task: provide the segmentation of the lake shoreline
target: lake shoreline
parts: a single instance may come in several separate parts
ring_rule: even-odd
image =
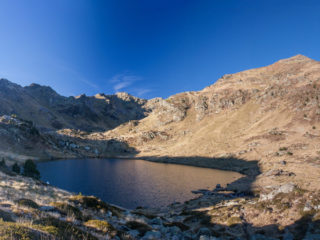
[[[173,163],[162,164],[162,162],[147,161],[142,159],[107,158],[103,159],[96,158],[92,159],[63,159],[52,161],[46,161],[38,164],[38,168],[44,182],[48,182],[52,185],[76,193],[80,192],[84,194],[97,196],[107,202],[132,209],[138,206],[144,206],[150,208],[164,207],[174,202],[185,202],[195,197],[194,193],[201,189],[212,190],[218,185],[224,188],[228,186],[233,186],[234,183],[245,177],[245,176],[236,172],[186,165],[181,165]],[[154,202],[153,198],[158,198],[158,201]],[[102,186],[110,186],[106,188]]]
[[[233,158],[218,158],[196,157],[178,157],[181,161],[177,160],[177,157],[163,156],[137,156],[133,155],[127,156],[121,156],[104,156],[94,157],[90,156],[86,157],[80,156],[82,157],[70,157],[64,158],[60,157],[50,158],[51,159],[41,158],[35,161],[38,163],[43,162],[47,162],[63,160],[82,159],[109,159],[142,160],[152,162],[189,166],[212,169],[227,171],[237,172],[244,175],[255,176],[259,173],[259,169],[254,169],[254,171],[248,171],[248,166],[252,168],[254,167],[252,161],[243,161],[247,163],[238,165],[232,165],[228,163],[228,159],[235,159]],[[211,162],[206,159],[212,159]],[[222,162],[216,160],[224,160]]]

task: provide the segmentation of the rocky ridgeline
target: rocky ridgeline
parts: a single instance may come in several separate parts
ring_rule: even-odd
[[[0,148],[1,157],[5,159],[10,163],[19,162],[21,163],[27,159],[32,159],[36,160],[40,159],[45,160],[49,160],[55,158],[63,158],[104,157],[109,157],[136,153],[134,149],[130,148],[127,143],[119,140],[110,139],[108,140],[90,140],[85,137],[88,133],[77,130],[67,130],[43,132],[36,127],[33,122],[19,118],[15,116],[2,115],[4,116],[0,116],[0,137],[1,150]],[[77,137],[82,134],[83,138]]]
[[[90,97],[83,95],[76,97],[65,97],[58,94],[50,87],[32,84],[30,86],[22,87],[5,79],[0,79],[0,115],[10,115],[14,114],[22,118],[33,122],[39,129],[45,130],[64,129],[62,128],[79,129],[89,131],[100,131],[114,128],[120,124],[128,121],[145,117],[149,110],[144,107],[146,101],[132,96],[126,93],[118,93],[115,95],[108,95],[100,94]]]

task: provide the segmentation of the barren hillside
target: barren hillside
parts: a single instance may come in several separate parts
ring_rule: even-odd
[[[232,163],[218,159],[238,158],[258,166],[254,172],[263,172],[255,182],[255,187],[260,187],[260,182],[281,182],[282,176],[304,187],[312,189],[318,188],[316,181],[320,176],[320,172],[315,170],[319,165],[320,125],[320,63],[301,55],[281,60],[269,66],[226,75],[213,84],[197,92],[186,92],[171,96],[167,99],[157,98],[145,101],[123,93],[110,96],[100,94],[93,97],[81,96],[77,98],[60,96],[48,87],[43,87],[34,84],[24,88],[5,80],[1,81],[1,110],[2,114],[14,113],[24,119],[33,120],[36,129],[40,129],[39,135],[21,138],[18,131],[10,129],[17,135],[13,140],[8,129],[17,127],[22,132],[20,125],[12,121],[3,123],[1,134],[6,136],[6,143],[12,142],[12,144],[1,144],[2,150],[8,157],[11,153],[43,158],[67,157],[87,157],[126,156],[137,157],[153,160],[227,169],[248,173],[248,165]],[[61,125],[66,127],[56,131],[51,125],[57,120]],[[281,176],[275,178],[263,177],[266,172]],[[79,126],[91,125],[89,132]],[[23,141],[15,147],[16,141]],[[29,138],[34,142],[30,145]],[[111,129],[106,131],[100,129]]]
[[[91,97],[66,98],[58,95],[50,88],[34,85],[24,88],[4,80],[0,81],[0,111],[3,115],[0,119],[0,154],[9,162],[31,158],[38,160],[52,158],[79,158],[116,156],[231,170],[245,174],[225,188],[218,186],[213,190],[199,190],[200,197],[183,203],[175,203],[162,210],[140,208],[133,211],[123,211],[105,204],[93,197],[75,196],[39,182],[36,189],[34,182],[6,171],[1,175],[0,191],[5,197],[0,200],[0,217],[8,219],[0,222],[3,231],[0,235],[12,234],[13,228],[22,229],[28,234],[52,236],[53,232],[42,230],[47,226],[65,230],[64,226],[73,226],[73,234],[92,234],[98,239],[103,239],[104,235],[112,236],[116,234],[121,239],[168,239],[175,236],[179,239],[209,239],[203,237],[214,236],[218,239],[319,239],[320,233],[320,190],[319,186],[320,172],[320,63],[301,55],[281,60],[269,66],[224,76],[214,84],[200,91],[177,94],[166,99],[141,100],[123,93],[115,96],[98,95]],[[19,216],[27,216],[28,212],[16,204],[22,200],[15,194],[25,188],[29,189],[31,202],[39,208],[30,221],[37,224],[24,224],[17,220]],[[108,232],[101,236],[101,229],[92,229],[92,221],[82,222],[62,211],[66,207],[85,215],[90,219],[95,216],[108,223]],[[56,201],[54,194],[63,194],[64,202],[47,207],[45,200]],[[100,210],[88,209],[84,201],[93,201],[98,204]],[[50,115],[62,125],[53,127]],[[42,219],[48,215],[55,217],[48,222]],[[101,208],[111,210],[112,214],[105,214]],[[45,213],[47,208],[54,212]],[[38,189],[42,191],[39,197]]]
[[[126,142],[139,152],[138,157],[152,158],[152,160],[181,162],[194,165],[215,166],[232,169],[232,166],[225,166],[225,162],[211,161],[207,158],[232,157],[240,158],[249,161],[258,161],[260,171],[283,171],[279,174],[285,176],[290,175],[291,180],[311,189],[318,188],[316,181],[320,176],[318,168],[320,154],[318,150],[320,145],[320,63],[301,55],[287,59],[281,60],[269,66],[245,71],[239,73],[225,75],[214,84],[198,92],[188,92],[175,95],[165,100],[159,98],[150,100],[146,105],[153,110],[147,117],[136,121],[129,121],[112,130],[101,133],[92,133],[86,137],[93,139],[115,139]],[[204,162],[190,157],[201,157],[208,159]],[[272,179],[272,181],[281,181],[281,177]],[[165,155],[169,159],[162,159]]]

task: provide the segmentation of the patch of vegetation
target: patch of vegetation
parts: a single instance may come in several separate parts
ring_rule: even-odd
[[[190,227],[180,222],[171,222],[167,223],[164,223],[164,226],[168,227],[172,227],[174,226],[179,227],[182,231],[186,231],[190,229]]]
[[[47,217],[49,218],[44,218],[34,221],[35,226],[36,225],[41,226],[41,228],[46,229],[50,231],[53,231],[56,236],[60,239],[80,239],[93,240],[97,240],[97,238],[90,234],[80,229],[71,223],[63,221],[57,219],[52,217]]]
[[[137,210],[133,210],[132,213],[137,215],[139,216],[143,216],[149,219],[152,219],[157,217],[156,215],[151,213],[147,211],[143,211],[142,209],[135,209]]]
[[[242,222],[240,217],[234,216],[229,218],[228,217],[227,223],[226,221],[228,227],[233,226],[239,224],[243,223]]]
[[[35,240],[40,239],[40,238],[39,234],[36,234],[34,230],[28,228],[15,223],[7,222],[0,220],[0,240],[18,239],[21,240]]]
[[[294,190],[294,192],[301,196],[306,193],[308,192],[308,191],[299,187],[295,187]]]
[[[289,151],[286,153],[291,156],[293,155],[293,153]]]
[[[24,167],[23,175],[36,179],[40,179],[40,172],[38,170],[36,165],[33,160],[29,159],[24,163],[24,165],[23,169]]]
[[[85,226],[93,228],[101,232],[106,233],[110,232],[115,231],[114,227],[106,221],[98,220],[90,220],[88,221],[84,224]]]
[[[142,236],[148,231],[150,231],[153,229],[148,225],[140,222],[134,221],[130,221],[126,223],[126,226],[131,229],[133,229],[139,231],[141,237]]]
[[[22,198],[24,199],[19,199],[17,202],[18,205],[21,206],[35,209],[39,209],[39,205],[32,200],[28,199],[26,199]]]
[[[6,163],[4,158],[2,158],[2,160],[0,162],[0,167],[4,168],[7,167]]]
[[[83,216],[80,210],[77,208],[69,204],[62,202],[53,202],[49,204],[53,206],[59,211],[59,212],[67,216],[75,217],[76,219],[81,220],[83,219]]]
[[[32,225],[32,228],[35,229],[42,231],[54,236],[58,236],[59,235],[59,231],[57,227],[53,226],[49,226],[37,225]]]
[[[12,222],[13,222],[13,220],[11,214],[0,209],[0,220],[2,219],[3,221]]]
[[[294,198],[295,200],[295,196],[296,195],[292,194],[278,193],[274,199],[273,199],[271,203],[277,210],[282,212],[283,211],[290,209],[292,207],[292,203],[291,203]]]
[[[14,163],[13,167],[12,165],[12,171],[18,174],[20,174],[21,171],[20,167],[17,163]]]
[[[280,146],[279,151],[285,151],[289,149],[286,147],[281,147]]]
[[[99,211],[103,211],[105,212],[110,211],[114,216],[121,217],[122,210],[114,206],[112,206],[108,204],[93,196],[85,196],[79,195],[75,195],[71,197],[70,196],[70,201],[74,202],[75,204],[79,204],[83,207],[85,208],[89,208],[93,210]]]
[[[186,217],[184,221],[182,222],[186,223],[190,223],[199,222],[203,225],[209,227],[210,227],[212,223],[211,222],[212,216],[210,216],[204,212],[195,211],[192,211],[188,212],[184,212],[188,215],[190,215],[191,216]]]

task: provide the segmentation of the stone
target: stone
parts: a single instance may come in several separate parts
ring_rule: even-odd
[[[202,235],[199,237],[199,240],[218,240],[220,239],[212,236]]]
[[[68,146],[70,146],[70,148],[74,149],[78,147],[76,144],[72,143]]]
[[[199,229],[197,234],[199,237],[202,236],[211,236],[211,232],[210,229],[204,227]]]
[[[296,185],[292,183],[288,183],[280,186],[276,189],[267,194],[261,194],[260,199],[260,201],[271,200],[278,194],[281,193],[287,193],[291,192],[295,189]]]
[[[42,206],[38,209],[41,211],[54,211],[55,209],[55,207],[51,206]]]
[[[156,240],[161,239],[161,233],[158,231],[150,231],[146,232],[142,239],[145,240]]]
[[[306,212],[313,210],[313,207],[312,207],[310,202],[306,202],[305,206],[304,207],[303,211]]]
[[[196,238],[196,234],[195,234],[190,230],[183,232],[183,239],[187,240],[188,239],[195,239]]]
[[[150,222],[151,225],[162,225],[163,223],[162,219],[159,217],[152,219]]]
[[[137,238],[139,234],[139,231],[135,230],[131,230],[126,233],[128,234],[134,238]]]

